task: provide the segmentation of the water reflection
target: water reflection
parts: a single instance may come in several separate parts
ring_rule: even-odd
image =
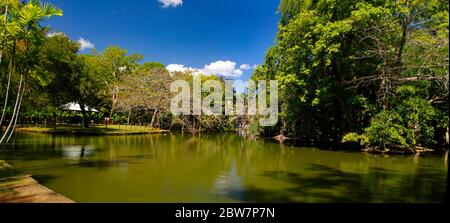
[[[282,171],[267,171],[263,175],[278,181],[284,181],[292,185],[284,190],[270,190],[262,189],[252,185],[246,188],[244,192],[245,196],[241,201],[256,202],[419,202],[425,200],[431,202],[442,202],[445,191],[445,186],[446,174],[441,171],[421,168],[414,174],[405,174],[380,168],[370,168],[369,173],[365,174],[349,173],[322,165],[316,164],[310,164],[308,168],[317,174],[313,176],[305,176],[298,173]]]
[[[237,173],[236,162],[237,161],[233,160],[230,167],[229,171],[223,174],[219,175],[214,185],[214,189],[218,196],[226,196],[238,198],[242,198],[243,196],[243,184],[238,174]]]
[[[269,142],[247,140],[235,134],[204,134],[198,136],[175,134],[135,136],[83,137],[28,134],[19,136],[10,144],[0,150],[0,159],[5,159],[22,171],[34,175],[39,182],[77,201],[86,202],[442,202],[446,185],[447,163],[442,156],[393,156],[389,157],[351,152],[337,152],[308,148],[297,148]]]
[[[94,151],[94,147],[89,145],[69,145],[71,146],[66,146],[62,147],[63,152],[63,156],[71,159],[78,160],[83,158],[86,156],[92,156],[92,155]]]

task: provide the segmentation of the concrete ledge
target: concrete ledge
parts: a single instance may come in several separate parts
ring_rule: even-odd
[[[44,186],[40,184],[34,179],[29,175],[16,175],[0,179],[0,203],[75,203],[75,202],[58,193],[55,192]]]

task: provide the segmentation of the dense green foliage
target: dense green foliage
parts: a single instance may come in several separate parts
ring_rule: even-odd
[[[448,2],[444,0],[361,1],[345,0],[340,1],[328,0],[282,0],[280,6],[281,19],[275,45],[268,49],[264,64],[254,71],[252,79],[275,79],[280,82],[281,120],[279,131],[300,141],[318,143],[359,142],[363,145],[380,149],[391,148],[411,149],[420,146],[429,146],[442,145],[448,126]]]
[[[192,83],[193,76],[190,72],[170,74],[160,62],[142,62],[142,56],[116,46],[109,46],[101,52],[94,50],[89,54],[80,54],[78,44],[61,33],[49,33],[49,27],[42,27],[40,23],[43,19],[63,13],[56,7],[36,1],[20,2],[16,0],[2,1],[0,6],[1,20],[0,56],[2,117],[0,123],[7,129],[0,138],[9,140],[17,123],[33,124],[50,122],[56,127],[57,123],[82,123],[87,129],[91,124],[104,121],[108,123],[148,125],[152,127],[177,128],[191,132],[206,131],[221,131],[243,126],[249,129],[250,134],[275,135],[280,133],[306,144],[329,144],[354,143],[368,148],[410,151],[422,147],[441,147],[448,138],[448,0],[378,0],[374,1],[330,0],[282,0],[279,9],[281,16],[275,45],[268,49],[264,63],[256,68],[252,76],[254,80],[279,80],[280,121],[277,126],[263,128],[257,125],[258,117],[198,116],[193,115],[173,116],[168,109],[170,99],[169,84],[176,79],[183,79]],[[81,113],[67,111],[62,106],[73,101],[80,105]],[[202,82],[212,79],[224,81],[216,75],[201,76]],[[100,112],[91,112],[88,108],[95,108]]]
[[[31,0],[27,2],[21,2],[17,0],[4,0],[0,2],[1,21],[0,24],[0,72],[3,74],[1,84],[3,107],[0,122],[0,129],[1,133],[0,143],[8,142],[14,132],[19,115],[24,95],[30,90],[30,86],[36,83],[45,84],[45,77],[40,70],[40,63],[39,53],[42,47],[42,43],[49,28],[40,26],[41,20],[54,16],[62,16],[62,11],[49,3],[44,4],[39,0]],[[6,131],[2,128],[4,120],[7,124]],[[8,106],[8,101],[14,101],[13,105]],[[18,89],[14,91],[11,89]]]

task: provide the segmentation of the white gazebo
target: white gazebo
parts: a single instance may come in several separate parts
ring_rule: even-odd
[[[62,109],[65,110],[72,111],[76,111],[81,112],[81,108],[79,104],[74,102],[72,102],[61,106]],[[87,106],[85,106],[85,111],[95,112],[99,112],[99,111],[93,108],[91,108]]]

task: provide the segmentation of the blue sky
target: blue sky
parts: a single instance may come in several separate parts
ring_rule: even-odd
[[[81,52],[89,54],[91,46],[100,51],[109,45],[118,45],[126,49],[131,53],[138,53],[144,55],[144,61],[157,61],[176,69],[195,68],[207,73],[219,72],[226,76],[247,80],[251,74],[253,65],[262,63],[267,49],[274,43],[279,17],[276,13],[279,1],[275,0],[131,0],[127,1],[111,0],[46,0],[61,8],[64,12],[64,17],[53,17],[47,22],[54,31],[65,32],[72,40],[81,40],[85,49]],[[243,64],[248,64],[250,69],[246,68]]]

